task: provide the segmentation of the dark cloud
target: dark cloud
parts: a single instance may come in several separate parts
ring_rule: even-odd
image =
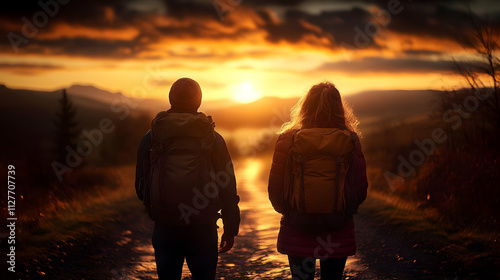
[[[11,67],[26,69],[34,69],[32,68],[41,69],[63,69],[64,67],[56,65],[50,64],[42,64],[14,63],[0,63],[0,69],[13,68]]]
[[[267,21],[263,28],[268,31],[270,41],[284,40],[294,43],[301,40],[305,35],[323,36],[332,40],[332,46],[359,46],[361,41],[362,48],[370,47],[375,48],[381,48],[376,43],[376,37],[384,30],[388,30],[398,34],[415,36],[424,40],[429,38],[442,39],[447,39],[463,45],[468,45],[469,41],[466,35],[470,30],[470,13],[463,4],[467,1],[415,1],[411,2],[405,1],[400,1],[400,12],[392,14],[387,12],[387,0],[382,1],[357,1],[369,3],[378,7],[379,11],[375,13],[364,8],[357,7],[331,11],[324,11],[318,14],[311,14],[295,9],[289,10],[285,13],[281,22],[275,23]],[[304,28],[303,21],[319,28],[318,29]],[[499,21],[492,21],[500,30]],[[388,14],[389,17],[383,16]]]
[[[49,18],[50,23],[55,22],[66,22],[74,24],[79,24],[87,26],[102,27],[114,26],[115,27],[122,26],[128,23],[133,19],[138,16],[138,13],[128,6],[134,0],[109,0],[105,1],[93,0],[70,0],[67,4],[61,5],[57,0],[51,1],[45,0],[39,1],[44,3],[50,3],[46,8],[42,7],[38,1],[30,0],[20,0],[16,1],[7,1],[3,3],[0,12],[0,17],[6,19],[20,21],[23,16],[31,20],[36,13],[41,11],[46,13],[50,13]],[[114,19],[110,20],[109,16],[111,11]]]
[[[354,8],[349,10],[333,11],[329,11],[323,12],[319,15],[315,16],[312,15],[308,16],[306,20],[318,26],[335,38],[336,45],[339,46],[344,44],[355,45],[356,41],[357,29],[364,31],[365,27],[370,20],[371,16],[370,13],[365,10],[358,8]],[[367,46],[375,47],[375,42],[372,40]]]
[[[424,73],[437,72],[441,73],[446,72],[452,72],[456,70],[456,67],[453,61],[445,60],[434,60],[406,59],[405,58],[399,59],[391,59],[376,57],[368,57],[361,60],[343,61],[325,63],[316,69],[319,71],[326,71],[339,72],[351,74],[382,73]]]
[[[467,5],[470,1],[463,0],[447,1],[397,1],[393,3],[399,3],[397,12],[393,13],[388,7],[389,0],[381,0],[379,1],[334,1],[349,3],[363,3],[378,7],[378,11],[369,11],[367,7],[354,7],[350,9],[343,9],[327,11],[323,11],[317,14],[312,14],[296,9],[290,9],[286,11],[281,22],[277,23],[268,22],[262,27],[270,33],[268,38],[271,42],[282,40],[294,43],[299,41],[307,35],[321,36],[329,39],[332,43],[332,47],[345,46],[353,46],[360,48],[384,48],[383,44],[377,45],[379,34],[385,30],[402,35],[409,35],[424,41],[431,38],[439,40],[446,39],[468,47],[470,42],[471,14]],[[500,31],[500,10],[496,10],[496,16],[489,17],[496,29]],[[317,28],[305,28],[304,21]],[[478,3],[484,1],[474,1]]]
[[[219,19],[217,12],[212,0],[192,1],[194,0],[162,0],[166,7],[168,16],[180,19],[196,18]]]
[[[356,37],[356,28],[363,28],[370,20],[372,14],[360,8],[353,8],[348,10],[330,11],[326,11],[319,14],[310,14],[296,9],[288,10],[281,21],[276,22],[270,17],[266,11],[261,11],[260,14],[265,23],[261,27],[267,31],[268,35],[267,39],[272,42],[285,41],[296,43],[308,36],[313,36],[319,38],[325,38],[330,42],[329,47],[336,48],[345,44],[354,45]],[[371,38],[366,46],[378,47]]]
[[[64,5],[59,4],[56,0],[52,1],[40,1],[44,3],[52,3],[45,7],[39,5],[37,1],[19,0],[21,1],[8,1],[2,5],[0,13],[0,38],[7,38],[0,41],[0,51],[13,54],[15,49],[11,45],[9,34],[23,37],[27,40],[17,46],[21,54],[26,53],[62,54],[98,57],[103,56],[124,57],[123,51],[128,49],[130,54],[135,54],[138,48],[143,48],[142,44],[137,44],[145,36],[142,32],[134,39],[129,41],[112,39],[104,40],[105,39],[87,38],[83,36],[72,36],[72,34],[61,34],[59,39],[44,39],[44,35],[58,32],[61,23],[71,26],[94,29],[96,33],[103,29],[113,30],[120,33],[127,27],[141,26],[141,22],[146,19],[146,15],[142,14],[128,6],[134,0],[110,0],[106,1],[92,0],[85,1],[73,0]],[[23,27],[27,26],[23,17],[35,28],[35,36],[27,36],[23,31]],[[36,23],[36,14],[44,14],[48,19],[46,24],[41,25]],[[28,27],[30,33],[32,33],[33,27]],[[39,16],[37,20],[43,20],[43,16]]]
[[[389,0],[364,1],[316,1],[244,0],[221,20],[212,0],[110,0],[106,1],[94,0],[73,0],[64,5],[60,5],[58,14],[50,18],[49,25],[39,28],[39,35],[56,33],[59,24],[92,28],[97,32],[102,29],[120,32],[127,28],[133,28],[138,31],[134,38],[126,39],[78,36],[62,36],[58,38],[43,36],[30,37],[29,43],[20,45],[21,53],[56,54],[94,57],[125,58],[134,58],[140,54],[146,57],[151,45],[166,39],[175,40],[205,39],[214,41],[221,40],[244,40],[257,31],[270,43],[287,42],[291,44],[305,43],[334,49],[348,45],[355,46],[359,30],[366,33],[366,27],[373,22],[373,15],[367,10],[367,6],[376,6],[386,10]],[[392,15],[389,23],[379,30],[387,30],[400,35],[410,35],[421,40],[432,38],[439,40],[446,39],[462,44],[467,44],[467,17],[466,0],[442,1],[418,1],[400,0],[403,11],[396,15]],[[21,35],[22,17],[32,18],[34,14],[42,10],[37,1],[20,0],[5,2],[0,11],[0,37],[4,39],[0,41],[0,53],[14,53],[9,41],[5,39],[10,31]],[[335,10],[326,10],[316,13],[305,12],[307,4],[320,2],[345,3],[346,7]],[[362,47],[381,49],[386,47],[381,37],[374,40],[370,37],[369,43]],[[404,51],[404,54],[412,56],[433,55],[435,51],[422,50],[414,51]],[[197,59],[210,58],[210,54],[200,53],[182,54],[189,58]],[[160,17],[183,24],[157,24],[154,20]],[[253,21],[257,29],[252,29],[251,25],[241,25],[240,20]],[[282,6],[281,12],[276,15],[269,7]],[[171,56],[179,54],[167,49],[163,53]],[[498,16],[493,18],[493,24],[499,25]],[[365,5],[354,7],[354,3],[361,3]],[[230,53],[221,56],[231,57]]]
[[[111,58],[125,58],[134,57],[147,47],[133,40],[110,40],[86,38],[80,37],[82,38],[63,38],[51,40],[36,40],[26,46],[26,52],[36,52],[57,55],[84,56],[88,57]]]
[[[404,50],[403,53],[409,56],[439,56],[446,55],[446,53],[442,51],[438,51],[419,49],[413,49],[409,50]]]
[[[289,6],[296,6],[300,4],[308,2],[305,0],[249,0],[246,2],[248,2],[252,5],[270,5]],[[244,0],[241,2],[245,2]]]
[[[219,19],[216,9],[211,1],[151,0],[147,1],[127,0],[96,1],[98,0],[80,1],[74,0],[63,6],[58,7],[59,13],[49,20],[48,24],[37,29],[37,34],[32,38],[27,38],[28,44],[19,44],[20,53],[34,53],[61,54],[96,57],[125,58],[134,58],[138,54],[149,49],[150,44],[166,39],[178,40],[201,39],[206,38],[212,40],[228,39],[235,40],[242,38],[249,32],[254,32],[246,28],[236,28],[231,32],[220,32],[219,28],[238,25],[238,21],[229,18],[223,22]],[[20,1],[30,5],[8,5],[0,14],[4,22],[0,21],[0,37],[5,38],[11,31],[20,36],[24,36],[22,32],[24,23],[21,18],[25,16],[31,21],[32,15],[42,10],[40,6],[32,1]],[[126,28],[133,28],[139,31],[136,37],[129,40],[107,39],[100,36],[88,37],[84,35],[76,36],[69,33],[67,37],[63,34],[58,38],[47,38],[46,34],[57,33],[58,24],[66,24],[72,26],[91,28],[97,33],[101,30],[106,29],[120,33]],[[137,5],[154,5],[164,7],[163,14],[158,11],[154,12],[141,12]],[[9,40],[0,40],[0,51],[13,54],[13,49]],[[154,20],[160,17],[182,23],[171,25],[157,24]],[[210,57],[210,54],[194,54],[190,57]],[[167,48],[165,54],[170,53]],[[211,23],[210,28],[207,23]]]
[[[429,37],[441,39],[447,39],[455,41],[459,43],[463,43],[464,34],[467,33],[469,28],[467,21],[471,16],[468,12],[463,10],[450,8],[442,5],[413,5],[407,7],[398,15],[392,16],[390,24],[386,28],[399,34],[412,35],[423,37]]]
[[[403,5],[409,5],[413,3],[417,3],[414,5],[424,5],[428,4],[437,5],[435,4],[442,5],[466,5],[472,2],[483,2],[486,0],[420,0],[416,1],[410,0],[355,0],[351,1],[347,0],[343,0],[343,2],[361,2],[369,4],[373,4],[377,5],[381,7],[387,7],[390,2],[392,1],[401,3]],[[330,2],[339,2],[335,0],[327,1],[329,0],[327,0],[325,1]]]
[[[260,14],[265,23],[261,27],[267,31],[268,35],[267,39],[272,42],[287,41],[292,43],[296,43],[302,40],[305,35],[313,35],[317,37],[321,37],[327,35],[320,29],[315,29],[314,26],[307,26],[305,19],[307,18],[307,14],[303,12],[297,10],[293,10],[289,11],[285,14],[285,18],[281,21],[275,22],[271,16],[267,11],[263,10],[258,14]]]
[[[42,72],[53,70],[61,70],[65,68],[62,66],[50,64],[40,64],[18,63],[0,63],[0,71],[5,71],[14,72],[18,74],[27,75],[31,75],[36,74]]]

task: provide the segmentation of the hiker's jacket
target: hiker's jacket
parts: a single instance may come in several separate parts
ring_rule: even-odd
[[[224,174],[224,186],[219,186],[218,200],[216,208],[222,209],[221,213],[223,221],[225,234],[234,236],[238,234],[240,215],[238,204],[239,200],[236,189],[236,182],[234,172],[232,165],[231,159],[224,140],[221,135],[215,132],[212,156],[212,160],[214,168],[214,174]],[[150,151],[152,147],[151,130],[146,133],[142,140],[139,147],[137,156],[136,177],[135,186],[138,197],[142,200],[143,196],[140,189],[140,181],[144,173],[143,166],[144,159],[149,156]],[[158,132],[157,137],[170,137],[183,133],[180,128],[170,124],[165,124],[166,128]],[[206,224],[213,223],[217,216],[217,209],[213,209],[211,214],[201,213],[206,216]],[[193,113],[177,112],[169,109],[168,113],[179,114],[178,116],[186,115],[189,119],[189,113],[193,117],[199,116],[201,113],[191,112]],[[167,112],[162,112],[158,114],[157,119],[163,115],[167,114]],[[170,172],[175,172],[175,166],[173,166]],[[165,226],[173,226],[166,223]],[[179,173],[184,170],[178,170]],[[194,178],[186,178],[189,180]],[[195,130],[193,133],[197,133]],[[200,224],[199,220],[197,223]]]
[[[297,228],[290,225],[287,221],[286,215],[282,216],[280,231],[278,237],[278,251],[281,253],[295,256],[321,258],[329,258],[342,257],[354,255],[356,251],[356,247],[354,225],[352,218],[352,214],[357,213],[357,207],[365,200],[368,186],[366,175],[366,165],[359,140],[356,134],[352,133],[355,141],[353,161],[348,171],[345,184],[345,188],[353,188],[357,198],[355,205],[347,205],[347,209],[352,209],[348,214],[347,221],[344,227],[338,230],[323,230],[311,228],[306,230]],[[276,211],[280,213],[284,213],[283,196],[284,184],[288,153],[289,152],[293,131],[287,131],[279,136],[275,148],[268,186],[269,198]]]

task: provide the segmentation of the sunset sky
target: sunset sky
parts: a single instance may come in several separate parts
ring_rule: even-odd
[[[440,89],[454,87],[462,82],[454,74],[453,59],[471,60],[470,52],[464,34],[468,31],[469,7],[477,14],[490,20],[500,30],[500,2],[493,0],[476,1],[386,0],[365,1],[235,0],[110,0],[43,0],[39,3],[49,3],[44,7],[36,1],[10,1],[3,3],[0,12],[0,82],[10,87],[43,90],[55,90],[75,84],[89,84],[114,92],[120,91],[129,96],[165,98],[173,81],[181,77],[191,77],[199,82],[203,90],[205,100],[232,98],[244,102],[263,96],[291,97],[302,95],[312,84],[327,80],[334,82],[343,94],[376,89]]]

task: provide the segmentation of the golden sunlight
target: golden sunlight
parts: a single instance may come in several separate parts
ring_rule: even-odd
[[[253,85],[249,82],[244,82],[236,87],[235,94],[234,92],[233,99],[236,101],[242,103],[249,103],[258,99],[262,96],[261,95],[260,93],[254,89]]]

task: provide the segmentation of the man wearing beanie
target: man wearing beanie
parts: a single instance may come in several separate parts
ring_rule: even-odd
[[[169,95],[170,110],[160,112],[152,122],[151,128],[143,138],[138,150],[135,185],[138,197],[143,201],[148,214],[155,222],[152,239],[159,279],[181,279],[183,263],[185,259],[194,279],[215,279],[218,254],[229,251],[234,243],[234,236],[238,235],[240,217],[234,172],[230,156],[222,136],[213,130],[215,126],[211,118],[198,111],[202,98],[201,88],[197,82],[189,78],[181,78],[172,85]],[[223,220],[224,230],[218,251],[217,221],[220,216]]]

